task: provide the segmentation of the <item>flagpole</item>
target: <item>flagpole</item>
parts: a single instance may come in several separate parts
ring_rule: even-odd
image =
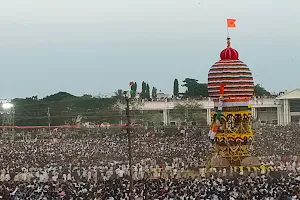
[[[230,36],[229,35],[229,31],[228,18],[226,23],[227,31],[227,40]]]
[[[236,19],[227,19],[227,39],[230,39],[229,30],[229,28],[234,28],[237,26],[235,25]]]
[[[229,36],[229,29],[227,24],[227,38],[231,38]]]

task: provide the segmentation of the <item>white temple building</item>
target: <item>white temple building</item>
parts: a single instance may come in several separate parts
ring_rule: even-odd
[[[272,98],[254,97],[249,103],[252,107],[252,113],[254,120],[255,120],[262,124],[287,125],[291,123],[300,123],[300,89],[296,89],[289,92],[284,93],[277,97]],[[174,109],[174,106],[181,100],[164,99],[166,100],[154,101],[146,101],[140,106],[139,110],[158,110],[162,112],[163,116],[162,121],[164,125],[168,125],[173,123],[169,116],[169,110]],[[214,107],[214,103],[209,98],[201,100],[195,100],[202,105],[203,111],[201,112],[206,113],[206,119],[208,124],[210,124],[210,112]]]

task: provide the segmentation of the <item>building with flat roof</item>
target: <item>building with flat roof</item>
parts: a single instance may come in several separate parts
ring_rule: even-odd
[[[300,123],[300,88],[293,90],[285,93],[277,97],[276,100],[277,100],[279,105],[280,105],[280,109],[278,113],[279,123],[280,121],[279,125],[286,125],[292,123]]]
[[[288,92],[282,93],[277,97],[255,97],[249,101],[250,103],[252,111],[253,119],[258,122],[262,124],[287,125],[291,123],[300,123],[300,89],[296,89]],[[170,117],[170,111],[179,103],[184,103],[184,101],[190,101],[188,100],[174,100],[169,98],[165,98],[167,99],[156,101],[144,101],[138,108],[139,110],[150,111],[160,111],[162,114],[161,122],[165,125],[176,124]],[[214,102],[209,98],[205,98],[201,100],[192,100],[198,103],[202,106],[202,113],[206,116],[206,120],[207,124],[211,123],[210,111],[214,108]]]

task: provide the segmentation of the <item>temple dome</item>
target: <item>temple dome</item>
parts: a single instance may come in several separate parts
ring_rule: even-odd
[[[252,74],[250,70],[246,64],[239,60],[239,56],[238,52],[234,49],[230,47],[230,38],[227,38],[227,48],[223,50],[220,54],[221,59],[213,65],[209,71],[208,76],[208,89],[209,95],[214,101],[218,101],[220,96],[220,86],[224,84],[224,93],[223,97],[225,102],[248,102],[254,93],[254,84]]]
[[[230,45],[230,38],[227,38],[227,48],[225,48],[225,49],[221,51],[220,55],[220,59],[223,60],[239,60],[239,54],[237,50],[233,49]]]

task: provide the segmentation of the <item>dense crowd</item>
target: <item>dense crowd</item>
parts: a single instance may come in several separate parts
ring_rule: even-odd
[[[258,130],[256,132],[254,145],[255,153],[259,155],[274,155],[283,156],[300,154],[300,144],[299,146],[300,138],[300,126],[298,125],[291,125],[289,126],[264,126]]]
[[[133,131],[132,145],[133,161],[132,176],[134,180],[134,198],[139,199],[246,199],[276,199],[299,198],[300,170],[299,148],[300,134],[300,126],[277,127],[263,127],[256,131],[254,152],[265,165],[272,166],[273,170],[259,169],[252,170],[242,169],[206,169],[206,161],[212,153],[207,136],[208,130],[201,128],[191,128],[187,130],[173,130],[174,134],[169,134],[167,130],[147,130],[137,129]],[[126,178],[129,176],[127,139],[126,134],[121,131],[116,133],[112,130],[97,130],[91,131],[86,130],[79,134],[77,130],[58,130],[49,137],[41,131],[23,131],[18,133],[18,137],[13,140],[4,139],[0,140],[0,179],[1,183],[0,192],[0,199],[101,199],[125,200],[129,198],[129,184]]]

